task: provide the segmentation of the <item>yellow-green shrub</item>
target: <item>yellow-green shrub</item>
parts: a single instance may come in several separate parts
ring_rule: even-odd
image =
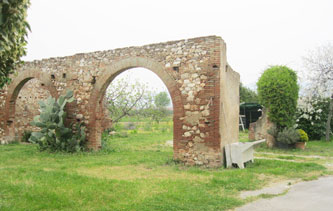
[[[298,141],[302,142],[306,142],[309,141],[308,135],[307,134],[304,130],[300,129],[298,129],[298,132],[300,136],[300,140]]]

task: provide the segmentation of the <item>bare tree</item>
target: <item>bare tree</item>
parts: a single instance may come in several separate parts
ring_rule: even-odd
[[[333,112],[333,44],[328,44],[317,48],[316,50],[311,52],[308,56],[304,58],[304,62],[306,67],[309,72],[309,78],[312,83],[313,87],[313,95],[319,95],[321,94],[319,90],[322,90],[325,95],[330,97],[329,109],[328,118],[326,124],[326,141],[330,140],[331,125],[331,121]]]
[[[127,77],[116,80],[111,83],[108,88],[106,92],[106,104],[110,112],[113,123],[119,122],[123,117],[128,116],[134,111],[138,111],[149,107],[152,102],[153,97],[152,96],[152,92],[148,90],[148,86],[144,83],[137,81],[132,81],[128,74]]]

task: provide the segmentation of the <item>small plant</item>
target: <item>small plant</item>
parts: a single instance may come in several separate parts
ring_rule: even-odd
[[[298,131],[300,138],[299,142],[305,142],[309,141],[308,135],[307,134],[304,130],[300,129],[296,130]]]
[[[267,133],[273,136],[276,141],[279,132],[277,127],[274,125],[272,127],[267,130]]]
[[[107,153],[114,152],[114,149],[111,147],[109,138],[110,138],[108,130],[104,131],[102,134],[101,145],[101,149],[102,151]]]
[[[110,131],[120,132],[123,128],[123,125],[120,123],[116,123],[112,124],[112,127],[110,129]]]
[[[29,143],[29,139],[32,133],[33,132],[29,130],[25,130],[22,135],[21,142],[25,142]]]
[[[294,144],[300,140],[300,135],[298,131],[293,128],[285,128],[280,132],[278,133],[277,138],[276,140],[281,143],[288,144]]]
[[[131,129],[130,134],[137,134],[139,132],[135,129],[133,130],[132,131]]]
[[[147,131],[152,131],[152,124],[149,120],[148,122],[145,122],[144,125],[144,130]]]
[[[82,124],[70,125],[70,127],[66,127],[64,124],[66,117],[66,113],[64,109],[67,103],[74,101],[73,95],[73,91],[68,91],[65,96],[61,96],[56,100],[50,96],[45,102],[40,100],[40,115],[35,116],[33,122],[31,122],[31,125],[39,127],[41,130],[38,132],[32,132],[29,141],[33,143],[37,143],[41,151],[45,150],[56,151],[73,152],[77,152],[82,150],[86,139],[85,128]]]

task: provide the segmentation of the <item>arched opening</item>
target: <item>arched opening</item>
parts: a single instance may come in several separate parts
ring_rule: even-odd
[[[110,117],[110,121],[112,126],[104,131],[103,137],[104,141],[108,140],[116,144],[115,142],[123,142],[125,137],[131,140],[131,143],[141,140],[136,145],[145,144],[144,141],[149,137],[156,137],[155,142],[170,147],[173,143],[173,110],[171,97],[166,87],[161,79],[156,74],[149,70],[144,68],[131,68],[118,75],[109,85],[106,91],[103,101],[103,106],[106,120]]]
[[[124,59],[117,62],[112,65],[107,67],[103,70],[103,74],[97,80],[94,88],[91,94],[89,104],[90,109],[89,132],[89,142],[88,144],[90,148],[97,149],[101,147],[101,135],[107,124],[105,117],[105,108],[103,101],[108,87],[115,78],[120,74],[125,71],[130,69],[139,67],[147,69],[151,71],[157,75],[163,82],[167,89],[171,97],[172,104],[173,110],[173,141],[174,157],[182,136],[182,131],[181,126],[180,119],[183,115],[184,109],[181,102],[181,97],[178,86],[175,79],[164,70],[164,66],[159,63],[147,58],[137,57],[132,57],[130,58]]]
[[[31,130],[33,131],[37,129],[32,127],[29,124],[33,117],[39,113],[38,108],[38,101],[45,99],[50,96],[57,97],[57,91],[50,80],[49,81],[47,75],[36,71],[24,71],[14,78],[8,88],[7,97],[5,105],[6,112],[5,117],[5,133],[7,140],[20,140],[22,133],[26,130]]]
[[[49,91],[45,87],[45,85],[36,79],[32,79],[27,81],[21,89],[18,94],[15,105],[15,112],[14,121],[13,125],[15,125],[14,130],[15,137],[22,137],[23,134],[26,133],[38,131],[38,128],[30,125],[30,122],[33,121],[34,116],[39,115],[39,101],[47,99],[51,95]]]

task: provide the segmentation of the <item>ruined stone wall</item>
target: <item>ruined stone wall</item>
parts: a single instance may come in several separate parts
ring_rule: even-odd
[[[222,148],[226,142],[234,142],[235,132],[232,128],[229,140],[226,135],[229,131],[224,131],[220,128],[226,126],[221,123],[224,115],[227,121],[232,121],[235,113],[238,115],[239,103],[233,99],[238,99],[238,91],[239,75],[227,67],[225,43],[220,37],[212,36],[147,45],[140,47],[133,47],[75,55],[66,57],[44,59],[40,61],[27,62],[23,67],[18,70],[18,76],[13,77],[12,84],[0,91],[0,96],[3,100],[0,104],[0,127],[9,138],[15,125],[19,125],[15,121],[15,109],[12,108],[15,103],[18,93],[23,85],[32,78],[37,78],[53,97],[65,93],[67,89],[73,89],[76,100],[67,107],[69,121],[80,121],[86,123],[89,141],[88,146],[96,150],[101,146],[100,139],[101,133],[109,123],[106,117],[103,102],[104,94],[111,81],[120,73],[130,68],[139,67],[147,68],[157,74],[165,84],[169,91],[172,99],[174,110],[174,158],[182,161],[188,165],[204,165],[212,167],[222,165]],[[236,121],[228,122],[228,128],[238,127],[238,117]],[[221,103],[228,105],[228,97],[231,97],[233,106],[224,106],[222,110]],[[220,74],[227,69],[228,73]]]
[[[43,87],[40,82],[36,79],[32,79],[25,84],[20,91],[17,98],[15,108],[15,120],[16,124],[15,129],[15,133],[19,138],[23,133],[25,131],[38,131],[38,128],[30,125],[30,123],[33,119],[34,116],[39,115],[39,106],[38,101],[47,99],[49,95],[50,97],[50,92]]]
[[[261,116],[256,122],[250,123],[249,128],[249,140],[257,140],[266,139],[266,143],[268,147],[272,148],[275,144],[275,141],[273,136],[269,134],[268,135],[268,130],[272,127],[274,127],[274,123],[273,123],[269,120],[267,108],[263,108],[262,114]]]

